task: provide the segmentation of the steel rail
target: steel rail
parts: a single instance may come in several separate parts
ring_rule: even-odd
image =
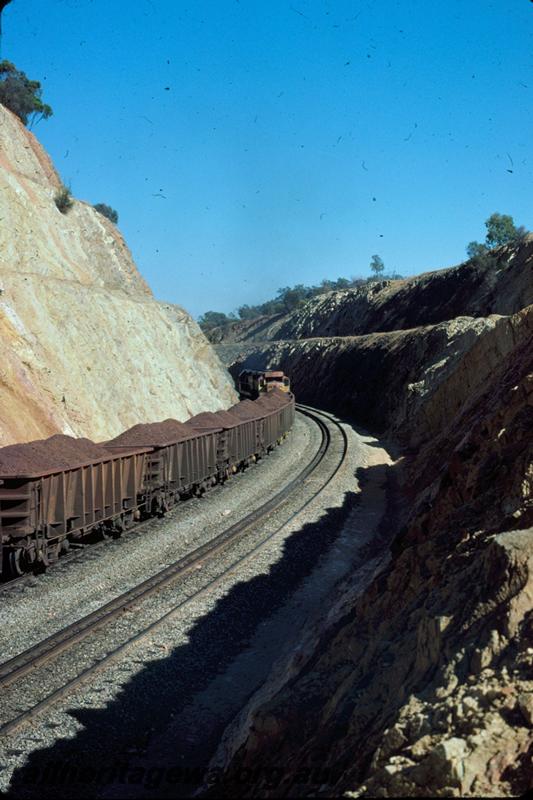
[[[0,736],[8,735],[71,692],[96,672],[106,668],[128,649],[146,637],[189,604],[208,593],[227,576],[258,551],[323,491],[341,467],[346,455],[348,440],[345,432],[341,425],[329,415],[316,409],[297,404],[297,411],[314,420],[321,430],[321,443],[311,462],[274,497],[207,543],[145,581],[91,613],[9,660],[0,666],[0,691],[57,656],[115,619],[136,604],[194,569],[200,561],[213,556],[235,540],[255,522],[266,517],[286,501],[291,494],[316,470],[324,458],[331,442],[331,435],[327,426],[320,417],[324,417],[341,431],[343,445],[341,456],[333,471],[309,499],[278,528],[261,541],[250,551],[231,564],[219,575],[127,641],[106,655],[20,715],[0,727]]]

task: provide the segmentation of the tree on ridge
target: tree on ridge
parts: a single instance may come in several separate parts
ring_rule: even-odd
[[[29,80],[25,73],[17,69],[13,63],[3,60],[0,64],[0,102],[20,118],[24,125],[42,119],[46,119],[53,114],[52,108],[41,101],[41,86],[39,82]]]
[[[466,247],[467,256],[471,259],[475,259],[479,262],[487,262],[490,258],[491,251],[497,247],[508,244],[520,241],[528,231],[522,226],[517,227],[511,215],[502,214],[495,212],[489,216],[485,222],[487,233],[485,239],[485,243],[480,243],[476,241],[471,241]]]
[[[378,278],[381,276],[385,269],[385,265],[382,259],[379,255],[376,254],[372,256],[370,264],[370,268],[374,273],[375,277]]]
[[[495,212],[486,220],[485,224],[487,231],[485,242],[491,248],[499,246],[516,241],[523,237],[527,231],[522,227],[517,228],[514,223],[513,216],[502,214]]]

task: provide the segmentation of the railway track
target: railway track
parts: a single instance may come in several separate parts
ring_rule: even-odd
[[[151,596],[185,577],[208,560],[215,557],[252,527],[265,520],[283,505],[306,482],[317,479],[318,485],[295,512],[284,518],[282,525],[264,536],[253,548],[233,562],[216,577],[152,622],[90,664],[27,708],[0,723],[0,736],[9,736],[70,694],[96,674],[121,658],[128,650],[141,642],[189,605],[208,593],[256,553],[321,493],[342,466],[347,450],[347,436],[341,425],[330,414],[297,404],[298,412],[313,420],[321,430],[321,441],[313,459],[275,496],[241,520],[223,531],[213,539],[105,605],[0,665],[0,695],[3,699],[2,706],[5,710],[4,700],[11,692],[16,697],[24,678],[36,679],[41,669],[49,670],[50,666],[64,654],[123,616]],[[333,431],[335,431],[337,452],[325,475],[319,479],[314,478],[331,447]],[[44,687],[45,681],[36,681]]]

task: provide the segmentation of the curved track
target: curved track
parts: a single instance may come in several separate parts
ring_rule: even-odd
[[[153,594],[184,576],[206,560],[212,558],[237,539],[252,526],[276,510],[314,473],[318,471],[331,444],[332,438],[331,428],[337,429],[341,435],[340,452],[335,464],[320,481],[319,486],[297,511],[283,521],[283,527],[302,511],[328,485],[343,463],[347,449],[347,435],[336,419],[324,412],[298,404],[297,411],[313,420],[321,430],[321,443],[312,461],[276,495],[237,523],[231,526],[210,541],[100,608],[14,657],[0,666],[0,694],[5,696],[7,688],[52,661],[67,650],[110,623]],[[92,664],[31,707],[0,726],[0,735],[7,736],[70,693],[94,674],[118,659],[128,649],[143,639],[194,600],[207,593],[224,578],[261,549],[281,528],[276,528],[245,555],[235,561],[219,576],[145,628]]]

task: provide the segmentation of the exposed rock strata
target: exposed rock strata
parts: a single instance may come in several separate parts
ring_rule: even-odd
[[[422,274],[408,279],[376,282],[362,287],[321,294],[289,314],[238,322],[226,327],[214,329],[209,335],[212,341],[218,344],[355,335],[414,328],[424,325],[434,325],[460,317],[484,317],[492,314],[510,315],[533,303],[533,236],[529,235],[520,245],[499,248],[494,254],[494,264],[481,265],[472,260],[456,267]]]
[[[353,337],[340,337],[249,345],[234,356],[231,370],[235,375],[243,368],[260,368],[278,366],[290,374],[293,387],[300,400],[356,418],[362,425],[382,431],[387,429],[405,444],[415,446],[436,434],[448,420],[453,418],[476,389],[484,384],[496,366],[531,329],[531,315],[521,312],[511,317],[461,318],[437,325],[407,330]]]
[[[289,373],[299,399],[333,410],[386,433],[402,445],[403,457],[395,468],[402,482],[406,514],[392,543],[390,563],[362,594],[349,581],[339,589],[327,619],[311,620],[294,657],[277,667],[277,672],[227,732],[216,759],[227,768],[222,788],[229,794],[256,796],[417,796],[512,796],[530,789],[533,770],[533,304],[533,241],[530,237],[518,247],[500,250],[500,267],[490,273],[471,264],[365,290],[333,293],[314,300],[292,316],[237,325],[218,349],[235,374],[243,367],[279,366]]]
[[[236,398],[232,384],[196,323],[179,307],[157,302],[137,270],[125,242],[115,226],[86,203],[76,201],[67,215],[59,213],[53,198],[61,182],[47,154],[13,114],[0,105],[0,339],[1,343],[0,396],[1,409],[0,445],[44,437],[58,432],[95,439],[110,438],[134,423],[174,417],[182,420],[201,410],[215,410],[230,405]]]
[[[533,307],[486,328],[468,350],[469,374],[482,364],[483,375],[462,393],[455,414],[441,415],[433,430],[434,437],[408,455],[403,472],[412,510],[393,546],[389,565],[360,596],[348,586],[344,588],[344,617],[330,626],[315,625],[315,646],[284,666],[288,682],[273,689],[270,699],[254,705],[253,697],[241,727],[229,732],[223,747],[227,770],[225,787],[228,793],[244,793],[237,777],[259,764],[264,767],[255,783],[253,778],[244,791],[249,796],[321,795],[408,796],[496,796],[521,794],[531,787],[533,743]],[[448,373],[451,395],[458,390],[462,379],[457,370]],[[280,783],[269,783],[266,766],[281,767]],[[495,353],[487,372],[485,363],[488,341]]]

